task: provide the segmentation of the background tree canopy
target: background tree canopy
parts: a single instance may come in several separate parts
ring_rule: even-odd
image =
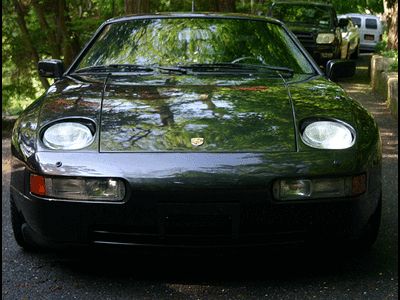
[[[262,14],[267,11],[272,1],[268,0],[125,0],[2,0],[2,41],[3,45],[2,58],[3,63],[2,74],[2,114],[17,114],[49,87],[50,83],[47,79],[38,77],[37,64],[40,59],[53,58],[63,59],[65,66],[69,65],[100,24],[107,19],[128,14],[169,11],[191,11],[194,5],[195,11],[238,12],[256,14]],[[397,50],[397,0],[354,0],[350,1],[334,0],[333,3],[338,13],[360,12],[364,13],[368,11],[374,14],[385,12],[389,29],[388,46]]]

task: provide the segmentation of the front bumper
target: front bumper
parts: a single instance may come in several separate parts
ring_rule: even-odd
[[[337,58],[340,52],[338,49],[338,46],[333,45],[313,44],[315,45],[310,45],[306,48],[317,63],[321,64],[325,63],[329,60]]]
[[[255,201],[250,192],[245,199],[243,193],[235,192],[241,199],[224,197],[232,194],[214,198],[220,202],[164,202],[166,195],[156,194],[142,195],[133,206],[127,203],[119,205],[59,202],[24,196],[14,191],[12,197],[19,207],[36,242],[47,246],[84,245],[100,244],[163,247],[236,247],[309,242],[327,242],[355,238],[362,234],[363,230],[376,208],[380,193],[367,194],[351,199],[338,199],[309,203],[278,204],[267,201]]]
[[[311,158],[300,153],[286,154],[284,163],[277,163],[279,154],[221,154],[199,153],[195,155],[187,154],[157,154],[158,159],[149,154],[90,153],[86,154],[73,153],[63,156],[62,167],[55,167],[61,157],[53,152],[36,154],[38,173],[57,176],[107,176],[124,178],[129,184],[128,195],[123,203],[96,203],[52,200],[33,196],[28,191],[28,179],[30,171],[18,160],[12,175],[11,196],[26,222],[26,230],[37,243],[53,247],[71,245],[92,245],[96,244],[162,247],[250,247],[263,245],[342,240],[355,238],[361,234],[377,206],[380,193],[380,168],[378,164],[373,168],[366,170],[355,159],[349,160],[349,153],[343,152],[331,155],[315,155]],[[281,177],[295,177],[345,176],[367,171],[368,177],[368,191],[360,196],[344,199],[328,199],[279,203],[273,199],[271,186],[274,179]]]
[[[361,43],[360,46],[360,51],[369,52],[374,52],[377,44],[376,42],[373,42],[369,43]]]

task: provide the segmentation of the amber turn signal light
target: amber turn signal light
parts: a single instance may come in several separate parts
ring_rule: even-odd
[[[30,191],[33,195],[34,194],[42,196],[46,195],[46,192],[45,179],[43,176],[31,174],[30,177]]]
[[[355,195],[361,194],[365,192],[367,187],[367,180],[366,174],[361,174],[363,175],[359,175],[352,178],[352,194]]]

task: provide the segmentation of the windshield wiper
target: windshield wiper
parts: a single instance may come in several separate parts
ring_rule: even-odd
[[[292,77],[294,73],[294,70],[288,67],[276,66],[261,64],[256,65],[254,64],[227,63],[226,63],[214,63],[210,64],[194,64],[183,66],[178,66],[181,68],[190,69],[194,71],[198,70],[203,71],[209,69],[213,71],[227,71],[232,70],[236,72],[247,73],[250,71],[255,71],[259,72],[261,69],[280,72],[287,73]]]
[[[74,71],[74,73],[82,73],[101,72],[141,72],[139,71],[148,72],[153,72],[154,68],[150,66],[143,65],[127,64],[108,64],[110,65],[105,65],[91,66],[79,69],[79,70]]]
[[[188,70],[186,68],[178,66],[158,66],[157,69],[161,71],[161,72],[166,71],[169,73],[173,73],[173,72],[181,74],[187,74],[188,72]]]
[[[87,67],[76,70],[74,73],[97,73],[120,72],[153,72],[157,70],[162,73],[165,72],[183,74],[189,74],[206,72],[219,73],[225,74],[230,72],[239,73],[260,73],[261,70],[275,71],[281,73],[286,73],[285,76],[293,76],[294,72],[292,69],[285,67],[260,64],[257,65],[253,64],[229,63],[213,63],[211,64],[197,64],[172,66],[168,66],[125,64],[115,64],[92,66]]]

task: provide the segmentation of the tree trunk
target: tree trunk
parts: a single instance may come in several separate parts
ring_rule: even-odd
[[[391,1],[391,3],[385,3],[385,13],[388,26],[388,48],[391,49],[398,50],[398,1]]]
[[[72,60],[72,55],[69,43],[69,37],[66,26],[65,21],[65,9],[66,7],[65,0],[58,0],[57,3],[57,27],[59,31],[59,38],[61,38],[62,51],[63,53],[64,58],[64,62],[66,66],[69,65]]]
[[[212,12],[217,11],[217,1],[215,0],[191,0],[194,5],[194,11],[196,12],[200,11],[207,12]]]
[[[235,0],[220,0],[218,1],[216,0],[217,11],[220,12],[235,12],[236,10],[236,4]]]
[[[61,37],[62,50],[64,57],[64,63],[67,68],[71,64],[73,59],[77,55],[80,48],[78,38],[74,34],[70,32],[67,26],[67,22],[69,21],[68,8],[65,0],[57,0],[57,26],[59,30],[59,37]]]
[[[23,39],[28,47],[31,54],[32,59],[36,66],[37,66],[39,61],[39,57],[38,53],[31,40],[28,29],[27,28],[22,7],[22,4],[17,0],[13,0],[14,6],[17,13],[17,22],[21,31]],[[39,76],[39,78],[44,88],[47,89],[49,88],[49,84],[46,78]]]
[[[149,0],[124,0],[125,15],[126,14],[132,14],[149,13],[150,11],[150,4]]]

